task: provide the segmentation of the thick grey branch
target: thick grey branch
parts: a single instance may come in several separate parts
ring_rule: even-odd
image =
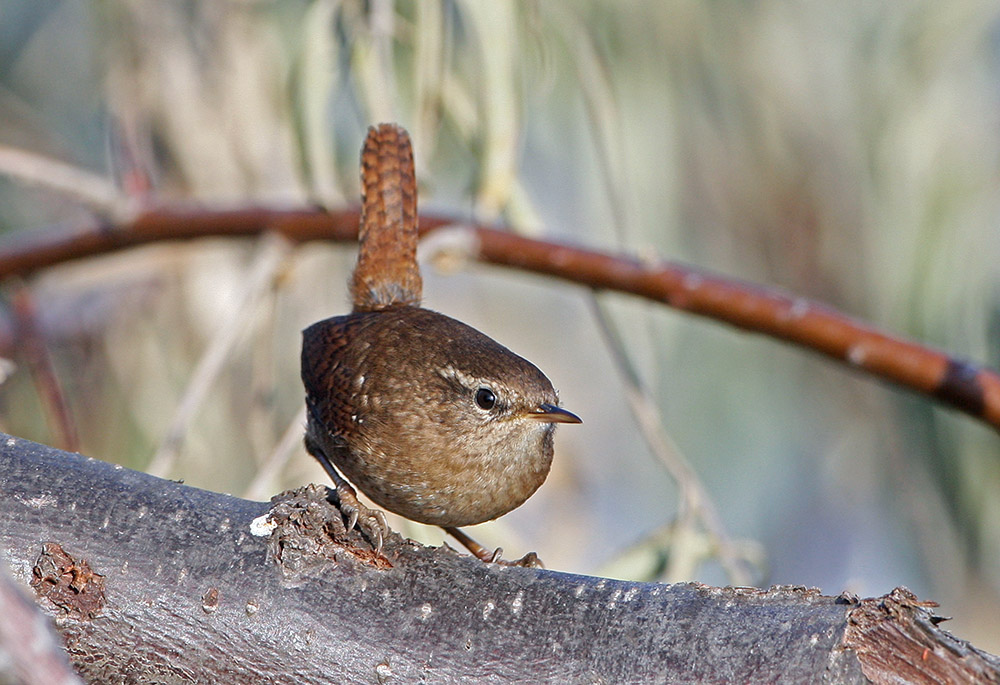
[[[641,681],[706,682],[739,681],[864,682],[862,649],[845,647],[845,632],[866,604],[799,588],[721,589],[691,584],[671,586],[613,581],[543,570],[488,565],[445,549],[424,548],[392,535],[379,558],[354,534],[346,536],[324,488],[313,486],[283,495],[275,506],[212,493],[17,439],[0,435],[0,538],[15,576],[32,587],[37,600],[56,620],[76,669],[89,682],[456,682],[636,682]],[[888,619],[903,630],[919,619],[925,635],[928,612],[916,602],[897,604]],[[988,657],[949,637],[949,650],[964,649],[961,658],[992,678],[998,671]]]

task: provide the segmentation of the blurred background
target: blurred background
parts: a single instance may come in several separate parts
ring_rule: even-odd
[[[884,329],[996,367],[1000,358],[1000,5],[980,0],[812,3],[692,1],[580,2],[124,1],[0,0],[0,239],[126,219],[144,206],[197,202],[214,207],[323,205],[334,209],[358,202],[358,153],[367,124],[397,120],[413,135],[423,211],[512,226],[528,234],[616,253],[677,260],[821,301]],[[799,584],[872,597],[903,584],[956,618],[943,627],[997,654],[1000,646],[1000,436],[975,421],[796,349],[650,303],[463,261],[445,238],[422,246],[426,306],[463,319],[539,365],[585,424],[560,428],[554,469],[542,489],[518,511],[468,532],[514,559],[534,549],[551,569],[645,580]],[[2,286],[0,430],[208,488],[258,499],[326,477],[300,447],[302,391],[297,372],[301,328],[347,309],[346,285],[355,247],[314,243],[295,247],[264,237],[156,245],[59,267]],[[391,525],[409,536],[439,545],[440,532],[394,519]]]

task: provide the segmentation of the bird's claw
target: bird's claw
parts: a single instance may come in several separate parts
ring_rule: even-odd
[[[352,487],[345,483],[337,486],[336,490],[339,501],[339,508],[346,521],[345,525],[348,532],[356,528],[371,541],[376,554],[380,554],[384,540],[389,529],[384,513],[380,510],[369,508],[361,503]]]
[[[492,563],[505,566],[517,566],[531,568],[545,568],[535,552],[530,552],[520,559],[513,561],[509,561],[502,558],[503,549],[498,547],[492,553],[470,537],[457,527],[443,527],[445,531],[469,550],[476,558],[485,563]]]

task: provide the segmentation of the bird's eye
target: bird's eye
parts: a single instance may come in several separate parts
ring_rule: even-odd
[[[476,390],[475,400],[478,406],[482,409],[487,411],[493,409],[496,404],[496,397],[494,393],[489,387],[481,386]]]

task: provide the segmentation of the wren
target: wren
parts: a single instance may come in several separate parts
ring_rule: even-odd
[[[350,284],[353,313],[324,320],[304,329],[301,365],[308,414],[305,445],[333,479],[348,529],[357,525],[379,551],[387,528],[382,512],[362,506],[344,476],[379,506],[412,520],[444,527],[483,559],[495,559],[456,528],[495,519],[521,505],[547,478],[553,455],[553,434],[556,423],[581,423],[579,417],[559,407],[557,394],[547,377],[534,365],[473,328],[447,316],[420,307],[422,283],[417,260],[417,203],[412,151],[407,131],[391,123],[370,128],[360,157],[363,203],[359,232],[359,256]]]

